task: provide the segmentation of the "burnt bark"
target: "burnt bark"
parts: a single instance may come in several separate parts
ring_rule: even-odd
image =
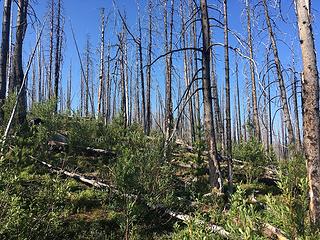
[[[201,12],[202,34],[203,47],[202,52],[202,77],[203,93],[204,111],[204,115],[205,135],[208,143],[209,151],[209,178],[210,184],[213,188],[217,188],[221,192],[223,186],[221,173],[219,167],[217,152],[215,134],[214,125],[214,121],[212,105],[211,83],[210,80],[210,29],[208,13],[207,4],[207,0],[201,0],[200,3]]]
[[[23,42],[25,34],[27,27],[27,16],[28,0],[18,0],[18,9],[16,33],[16,39],[14,51],[13,56],[13,66],[11,74],[10,79],[12,86],[12,90],[17,93],[22,85],[24,75],[23,73],[22,52]],[[18,115],[18,119],[20,124],[24,123],[26,119],[27,102],[26,87],[26,83],[22,89],[21,94],[19,99],[18,110],[19,108]]]
[[[4,102],[6,95],[7,72],[8,55],[9,51],[9,43],[10,31],[11,13],[11,9],[12,1],[10,0],[5,0],[4,2],[3,11],[2,32],[1,46],[0,55],[0,106],[0,110]],[[3,114],[1,109],[0,111],[0,122],[1,122],[3,118]]]
[[[303,68],[303,72],[304,78],[302,83],[303,101],[303,139],[305,154],[307,162],[307,172],[309,188],[309,209],[310,221],[313,226],[319,229],[320,227],[320,149],[320,138],[319,129],[320,125],[319,118],[319,76],[317,68],[317,64],[315,47],[311,22],[311,8],[310,1],[296,0],[296,11],[298,22],[300,40],[300,44],[302,52]]]
[[[230,77],[229,56],[229,50],[228,29],[228,23],[227,0],[223,0],[224,18],[224,47],[225,69],[225,88],[226,100],[225,104],[226,104],[225,108],[226,120],[226,153],[228,165],[228,181],[229,193],[233,192],[232,191],[233,172],[232,167],[232,147],[231,126],[231,122],[230,89]]]
[[[252,42],[251,23],[251,17],[249,1],[247,0],[246,0],[246,4],[247,24],[248,44],[249,48],[250,64],[251,84],[252,90],[252,97],[253,117],[254,135],[260,142],[261,138],[261,134],[259,120],[258,112],[257,95],[256,85],[255,72],[255,67],[253,61],[253,46]]]
[[[269,12],[266,0],[263,0],[264,11],[267,24],[272,47],[277,74],[279,86],[282,105],[282,108],[284,116],[284,122],[288,131],[288,140],[289,145],[293,144],[294,146],[295,142],[295,139],[293,129],[293,127],[290,115],[285,85],[283,77],[281,65],[279,57],[277,45],[271,22],[269,15]]]

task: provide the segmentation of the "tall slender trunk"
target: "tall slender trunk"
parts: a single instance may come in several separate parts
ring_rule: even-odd
[[[202,76],[203,94],[204,110],[204,114],[205,134],[208,142],[209,148],[209,180],[212,187],[216,188],[221,192],[223,186],[221,173],[220,171],[217,153],[214,125],[213,124],[214,120],[212,106],[211,84],[210,79],[210,29],[208,13],[207,4],[207,0],[201,0],[200,3],[201,12],[202,34],[203,45],[202,54]]]
[[[53,57],[54,45],[53,41],[54,35],[54,0],[52,0],[51,3],[50,22],[50,35],[49,54],[49,61],[48,78],[47,82],[48,86],[48,96],[49,100],[51,98],[53,94],[52,85],[52,77],[53,61]]]
[[[28,0],[18,0],[18,9],[16,37],[16,41],[14,50],[13,61],[13,66],[11,75],[10,79],[13,84],[13,91],[18,92],[23,82],[23,75],[22,52],[23,42],[25,34],[27,27],[27,16]],[[22,124],[26,121],[27,101],[26,88],[26,84],[24,84],[19,100],[19,113],[18,115],[19,123]]]
[[[269,138],[269,150],[273,149],[273,138],[272,133],[273,133],[272,116],[272,112],[271,97],[270,80],[270,75],[268,70],[267,77],[267,83],[269,87],[268,88],[268,116],[269,130],[268,134]],[[266,55],[267,61],[267,66],[269,66],[269,55],[268,51]]]
[[[246,4],[247,24],[248,44],[249,48],[250,64],[251,82],[252,92],[253,117],[254,135],[260,142],[261,140],[261,134],[259,120],[258,112],[257,97],[256,88],[255,71],[255,67],[253,61],[254,56],[253,55],[252,32],[251,34],[251,16],[250,9],[249,0],[246,0]]]
[[[119,34],[119,38],[120,56],[119,62],[120,66],[120,78],[121,96],[121,111],[122,119],[124,127],[128,126],[127,125],[127,111],[126,106],[127,108],[126,99],[126,88],[125,69],[125,60],[124,39],[124,30]]]
[[[72,65],[70,62],[69,73],[69,78],[67,84],[67,93],[66,106],[68,111],[71,111],[71,102],[72,86]]]
[[[85,116],[88,117],[89,115],[89,94],[90,89],[89,86],[90,68],[90,45],[89,38],[88,36],[86,42],[85,59],[86,64],[85,71],[85,93],[84,91],[85,97],[85,102],[84,106],[85,110]]]
[[[216,120],[216,124],[217,130],[216,128],[217,136],[217,141],[221,146],[222,150],[224,147],[224,130],[222,117],[220,107],[218,90],[217,81],[217,79],[215,67],[216,63],[215,62],[215,53],[214,49],[212,49],[211,63],[212,68],[211,73],[212,71],[212,77],[211,81],[212,85],[212,95],[213,99],[214,111]]]
[[[31,93],[31,104],[28,106],[33,106],[36,101],[36,64],[37,63],[33,62],[32,67],[32,77],[31,75],[32,80]]]
[[[139,45],[138,43],[139,55],[140,73],[141,94],[142,98],[141,97],[142,103],[142,119],[144,131],[146,134],[146,112],[145,93],[145,85],[144,78],[143,63],[143,59],[142,40],[142,30],[141,26],[140,17],[139,18],[139,23],[138,21],[139,29]]]
[[[166,136],[165,144],[165,148],[164,152],[166,157],[168,150],[168,141],[173,129],[173,112],[172,107],[173,109],[172,102],[172,56],[171,52],[172,48],[173,23],[174,7],[174,0],[171,0],[171,10],[169,28],[169,35],[168,32],[168,27],[167,0],[165,0],[164,3],[164,19],[165,41],[165,52],[170,53],[168,54],[166,56],[166,60],[165,89],[165,112],[166,110],[165,117],[165,138]]]
[[[80,80],[80,96],[81,94],[80,99],[80,116],[84,116],[84,111],[85,105],[84,107],[85,92],[84,94],[85,89],[84,78],[82,74],[81,73]]]
[[[240,95],[239,92],[239,69],[238,62],[237,53],[235,53],[236,55],[235,65],[236,83],[237,96],[236,99],[237,103],[237,107],[236,112],[237,110],[238,124],[238,138],[239,142],[241,142],[243,138],[242,134],[242,130],[241,113]]]
[[[320,228],[320,163],[320,142],[319,129],[320,125],[319,118],[319,76],[317,68],[317,61],[313,35],[311,20],[311,7],[309,1],[295,0],[299,31],[300,39],[300,44],[302,52],[303,68],[304,81],[302,82],[303,100],[303,138],[305,154],[307,161],[307,167],[309,190],[309,212],[311,224],[316,228]]]
[[[198,137],[198,141],[202,140],[201,139],[201,119],[200,100],[200,96],[198,91],[197,90],[195,97],[195,116],[197,128]],[[191,32],[193,44],[193,47],[196,48],[198,47],[197,42],[197,28],[196,21],[197,15],[195,15],[193,21]],[[197,79],[198,77],[198,55],[197,51],[193,51],[193,74],[194,76],[193,77]],[[199,87],[199,81],[196,81],[195,84],[195,89],[198,89]],[[193,6],[192,7],[192,11],[194,7],[196,7],[194,3],[189,5]]]
[[[189,102],[188,101],[189,114],[189,118],[190,136],[191,144],[196,141],[195,136],[194,120],[193,105],[193,100],[189,90],[189,94],[187,95]],[[180,4],[181,12],[181,18],[182,30],[181,28],[182,34],[182,47],[185,48],[187,47],[187,40],[185,24],[184,7],[181,0],[181,6]],[[185,50],[183,54],[184,74],[184,78],[186,87],[188,87],[190,84],[190,77],[188,65],[188,58],[187,53]]]
[[[148,5],[149,23],[148,21],[149,27],[148,31],[149,39],[147,54],[147,59],[148,65],[146,71],[146,79],[147,83],[146,96],[146,134],[148,135],[150,134],[150,130],[152,126],[151,113],[151,64],[150,66],[152,59],[152,0],[149,0]]]
[[[105,115],[103,106],[104,104],[103,98],[105,89],[104,79],[105,81],[104,66],[104,59],[105,39],[104,41],[105,35],[105,21],[104,8],[102,8],[101,11],[101,34],[100,53],[100,64],[99,81],[98,100],[98,116]]]
[[[140,100],[140,95],[139,72],[139,59],[138,48],[137,46],[136,55],[136,82],[135,87],[136,85],[135,94],[135,102],[134,113],[136,122],[141,123],[141,119]]]
[[[4,3],[3,11],[2,32],[2,36],[0,54],[0,105],[0,109],[1,109],[2,106],[5,100],[6,95],[7,75],[7,67],[9,48],[10,27],[11,15],[11,9],[12,1],[10,0],[5,0]],[[0,122],[2,122],[3,116],[2,110],[0,110],[0,116]]]
[[[108,45],[107,62],[107,66],[106,83],[105,99],[106,101],[106,109],[105,124],[106,124],[110,121],[111,115],[111,85],[110,68],[110,42]]]
[[[42,45],[41,40],[39,40],[38,55],[38,102],[41,102],[42,100],[42,78],[43,80],[42,76],[43,74],[42,55]]]
[[[295,144],[295,139],[293,131],[293,128],[288,105],[286,91],[285,85],[282,73],[281,65],[279,57],[278,52],[277,46],[273,30],[270,19],[269,14],[268,8],[266,0],[263,0],[263,4],[264,8],[265,16],[269,32],[269,36],[271,41],[274,57],[274,59],[276,67],[281,98],[284,117],[284,121],[288,131],[289,145],[294,144]]]
[[[292,61],[292,69],[293,73],[292,74],[292,92],[293,100],[294,114],[295,122],[294,120],[295,126],[295,135],[297,143],[297,150],[299,151],[301,148],[300,128],[299,119],[298,103],[297,94],[297,84],[298,80],[296,76],[295,69],[295,59],[294,52],[293,52]],[[293,51],[293,48],[292,50]]]
[[[224,18],[224,44],[225,66],[225,84],[226,104],[225,108],[226,112],[226,152],[228,164],[228,181],[229,193],[233,192],[232,191],[233,172],[232,167],[232,146],[231,125],[231,119],[230,88],[230,78],[229,59],[228,28],[228,23],[227,0],[223,0]]]
[[[57,11],[57,17],[56,36],[55,63],[54,82],[54,94],[56,102],[55,108],[55,112],[57,112],[58,108],[59,89],[61,61],[61,39],[62,41],[61,34],[61,22],[60,24],[61,18],[61,0],[58,0]]]

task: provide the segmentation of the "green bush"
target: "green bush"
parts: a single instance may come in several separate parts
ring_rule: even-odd
[[[250,182],[263,174],[265,170],[262,168],[275,163],[275,155],[271,152],[272,153],[267,153],[262,143],[257,140],[253,138],[246,142],[242,142],[233,146],[233,158],[238,160],[243,161],[245,167],[243,168],[246,178],[247,182]]]
[[[279,227],[287,233],[293,239],[299,237],[305,237],[308,230],[307,222],[308,214],[308,188],[307,184],[305,160],[302,156],[297,155],[287,160],[280,160],[279,164],[280,168],[277,175],[279,180],[277,183],[278,188],[282,191],[282,194],[278,196],[273,196],[269,195],[266,197],[266,201],[268,208],[266,212],[266,217],[268,221]]]

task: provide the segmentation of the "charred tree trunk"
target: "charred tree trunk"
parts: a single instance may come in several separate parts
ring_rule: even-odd
[[[98,114],[99,118],[100,116],[105,114],[104,103],[105,102],[103,98],[104,96],[105,86],[104,79],[105,81],[104,66],[104,56],[105,42],[104,37],[105,39],[105,23],[104,8],[102,8],[101,11],[101,35],[100,54],[100,66],[99,81],[98,100]]]
[[[251,17],[249,1],[247,0],[246,0],[246,4],[247,24],[248,44],[249,48],[250,63],[251,83],[252,91],[253,117],[254,135],[260,142],[261,138],[261,134],[259,121],[258,110],[257,99],[256,86],[255,71],[255,67],[253,61],[253,46],[252,42],[251,23]]]
[[[193,100],[190,93],[188,94],[189,104],[188,102],[189,113],[189,118],[190,136],[191,144],[195,142],[195,135],[194,120],[193,101]],[[185,15],[184,11],[184,7],[181,1],[181,7],[180,5],[181,11],[181,18],[182,30],[181,28],[182,34],[182,44],[183,48],[186,48],[187,46],[187,40],[185,24],[185,19],[184,15]],[[186,87],[188,87],[190,84],[190,77],[188,65],[188,58],[187,53],[185,50],[183,54],[184,74],[184,78]]]
[[[298,80],[296,76],[295,69],[294,54],[293,52],[292,60],[293,60],[292,67],[292,89],[293,105],[294,109],[295,127],[295,134],[297,146],[297,151],[301,150],[301,145],[300,130],[298,105],[297,90],[297,86]],[[291,50],[293,51],[293,49]]]
[[[61,39],[62,41],[61,32],[61,0],[58,0],[57,11],[57,17],[56,36],[55,63],[54,82],[54,95],[56,103],[55,108],[55,112],[57,112],[58,108],[59,89],[61,61],[61,46],[62,44]]]
[[[42,60],[42,47],[41,40],[39,41],[38,54],[38,102],[41,102],[43,97],[42,88],[42,81],[43,71],[42,67],[43,69]]]
[[[278,52],[277,46],[273,30],[270,19],[269,14],[268,8],[266,0],[263,0],[264,11],[267,24],[272,47],[274,56],[274,59],[276,67],[279,85],[283,112],[284,116],[284,120],[286,127],[288,131],[288,135],[289,145],[295,144],[295,138],[294,136],[292,123],[289,110],[285,85],[282,73],[281,65],[279,57]]]
[[[146,134],[149,135],[152,126],[151,113],[151,70],[152,52],[152,2],[153,1],[149,0],[148,6],[149,16],[149,30],[148,28],[149,41],[147,55],[147,59],[148,65],[146,71],[146,79],[147,83],[146,96]]]
[[[242,130],[241,113],[240,95],[239,92],[239,72],[238,59],[236,54],[235,66],[236,82],[237,95],[236,99],[237,103],[237,107],[236,112],[237,110],[238,124],[238,141],[241,142],[243,138],[242,134]]]
[[[226,153],[228,164],[228,181],[229,193],[233,192],[232,191],[233,172],[232,169],[232,148],[231,119],[230,88],[230,76],[229,71],[230,73],[229,64],[229,56],[228,23],[227,4],[227,0],[223,0],[224,18],[224,46],[225,68],[225,84],[226,104],[225,108],[226,120]]]
[[[221,192],[223,186],[221,173],[220,171],[217,153],[215,134],[214,125],[213,126],[214,121],[212,105],[211,85],[210,78],[210,28],[208,15],[207,2],[206,0],[201,0],[200,3],[201,12],[202,34],[203,43],[202,56],[202,77],[203,93],[204,111],[204,115],[205,133],[209,147],[209,180],[212,187],[216,188]]]
[[[166,66],[165,83],[166,81],[165,88],[165,116],[165,137],[166,137],[164,150],[165,154],[166,157],[167,155],[168,149],[168,145],[169,145],[168,141],[172,132],[173,126],[172,93],[172,56],[171,52],[172,48],[173,23],[174,7],[174,0],[171,0],[171,14],[169,26],[169,35],[168,32],[168,27],[167,0],[165,0],[164,3],[164,19],[165,41],[165,52],[170,53],[168,54],[166,56]]]
[[[217,78],[215,68],[215,62],[214,57],[215,53],[212,48],[211,64],[212,68],[212,93],[212,94],[214,109],[215,116],[216,120],[216,124],[217,130],[216,128],[217,136],[217,141],[221,146],[222,150],[224,147],[224,133],[223,122],[220,107],[218,89],[217,82]]]
[[[14,92],[18,92],[22,85],[23,79],[24,73],[23,75],[22,52],[23,42],[25,34],[27,27],[27,16],[28,0],[18,0],[18,8],[16,37],[16,41],[14,50],[13,61],[13,66],[11,76],[10,78],[11,80]],[[20,124],[23,124],[26,120],[27,102],[26,87],[26,83],[23,87],[19,100],[19,108],[18,119]]]
[[[33,62],[32,67],[32,80],[31,95],[31,102],[30,106],[33,106],[36,101],[36,64],[37,63]]]
[[[52,77],[53,61],[53,57],[54,45],[53,41],[54,35],[54,0],[52,0],[51,3],[50,22],[50,35],[49,54],[49,61],[48,74],[48,78],[47,82],[48,86],[48,99],[50,99],[51,98],[53,94],[52,87]]]
[[[110,67],[110,44],[108,44],[107,62],[107,66],[106,81],[106,87],[105,96],[106,106],[105,123],[106,124],[110,121],[111,115],[111,84]]]
[[[70,64],[69,73],[69,78],[67,84],[67,93],[66,106],[68,111],[71,111],[71,102],[72,86],[72,64]]]
[[[7,73],[7,67],[9,48],[10,27],[11,15],[11,9],[12,1],[10,0],[5,0],[4,3],[3,11],[2,32],[2,36],[0,54],[0,107],[0,122],[2,122],[3,118],[3,113],[1,109],[3,104],[5,100],[6,95]]]
[[[126,99],[126,88],[125,69],[125,61],[124,38],[124,29],[123,32],[119,34],[119,38],[120,56],[119,62],[120,66],[120,78],[121,96],[121,111],[122,119],[124,127],[128,126],[127,125],[127,111],[126,106],[127,108]]]
[[[302,82],[303,98],[303,122],[304,148],[307,161],[307,168],[309,188],[309,211],[311,224],[318,229],[320,228],[320,184],[319,186],[320,178],[320,145],[319,126],[320,128],[319,119],[319,77],[317,67],[317,61],[312,28],[311,21],[311,7],[309,1],[295,0],[300,38],[300,44],[302,52],[303,68],[304,81]]]
[[[136,54],[136,76],[135,93],[135,101],[134,106],[135,104],[134,111],[135,121],[141,124],[141,117],[140,112],[141,114],[140,107],[140,95],[139,72],[139,58],[138,49],[137,47]]]
[[[199,92],[197,92],[195,96],[195,108],[194,106],[195,112],[195,120],[197,129],[198,141],[202,140],[201,139],[201,118],[200,103],[200,99]],[[197,40],[197,30],[196,19],[197,15],[195,15],[193,21],[191,33],[193,43],[193,47],[196,48],[198,47]],[[193,77],[197,79],[198,77],[198,53],[197,51],[193,51]],[[196,81],[195,84],[195,88],[198,89],[199,87],[199,81]],[[190,3],[191,6],[196,7],[195,4],[191,5]]]

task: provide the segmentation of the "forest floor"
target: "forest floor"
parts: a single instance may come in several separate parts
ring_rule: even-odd
[[[6,153],[1,161],[0,184],[0,219],[2,223],[0,229],[0,239],[221,239],[290,239],[308,235],[312,239],[317,239],[315,235],[310,234],[307,222],[307,210],[306,185],[303,159],[297,157],[289,161],[277,159],[268,153],[254,140],[234,146],[234,191],[230,197],[225,186],[223,194],[212,191],[208,183],[207,157],[203,146],[191,147],[181,141],[177,141],[171,145],[171,155],[164,161],[162,150],[162,139],[156,132],[149,137],[145,136],[139,126],[133,126],[124,130],[118,121],[106,127],[99,121],[66,116],[44,117],[44,124],[23,130],[13,136],[5,149]],[[226,185],[227,162],[221,162],[221,167]]]

